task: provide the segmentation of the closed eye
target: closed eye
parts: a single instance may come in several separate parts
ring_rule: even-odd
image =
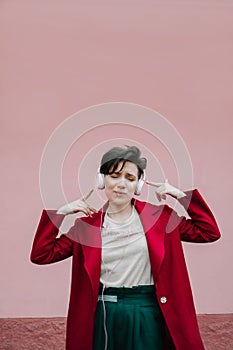
[[[134,175],[132,176],[131,174],[129,175],[126,174],[126,178],[130,181],[136,181],[136,177]],[[111,178],[119,178],[121,175],[121,173],[114,172],[116,173],[109,174]]]
[[[120,174],[114,173],[110,175],[112,178],[118,178]]]
[[[133,177],[134,178],[128,178],[129,181],[135,181],[137,179]]]

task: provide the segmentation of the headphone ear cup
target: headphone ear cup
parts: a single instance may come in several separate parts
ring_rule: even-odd
[[[140,195],[141,193],[142,188],[144,183],[144,180],[143,179],[139,179],[134,193],[136,194],[134,195]]]
[[[105,185],[105,181],[104,174],[103,174],[99,172],[97,174],[96,181],[96,185],[98,189],[104,189]]]

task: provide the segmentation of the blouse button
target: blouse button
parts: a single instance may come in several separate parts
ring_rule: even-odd
[[[164,296],[160,298],[161,303],[163,303],[163,304],[167,302],[167,298]]]

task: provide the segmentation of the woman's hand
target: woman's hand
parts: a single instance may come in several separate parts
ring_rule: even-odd
[[[58,209],[56,213],[66,215],[75,213],[82,212],[86,215],[90,217],[92,217],[92,214],[97,212],[97,210],[90,206],[86,201],[90,196],[93,192],[94,191],[92,188],[92,190],[88,192],[88,194],[80,199],[77,200],[67,204]]]
[[[158,199],[160,202],[162,199],[166,199],[166,196],[167,194],[177,199],[178,199],[183,197],[187,195],[184,192],[168,183],[168,181],[166,178],[165,183],[155,183],[147,181],[144,182],[147,184],[156,187],[156,188],[155,192]]]

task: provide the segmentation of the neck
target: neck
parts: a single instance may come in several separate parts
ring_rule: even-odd
[[[120,207],[115,205],[111,203],[109,203],[108,210],[107,209],[107,214],[108,216],[116,221],[121,221],[125,220],[129,218],[132,212],[132,207],[131,203],[129,203],[123,206],[124,207],[120,206]]]

